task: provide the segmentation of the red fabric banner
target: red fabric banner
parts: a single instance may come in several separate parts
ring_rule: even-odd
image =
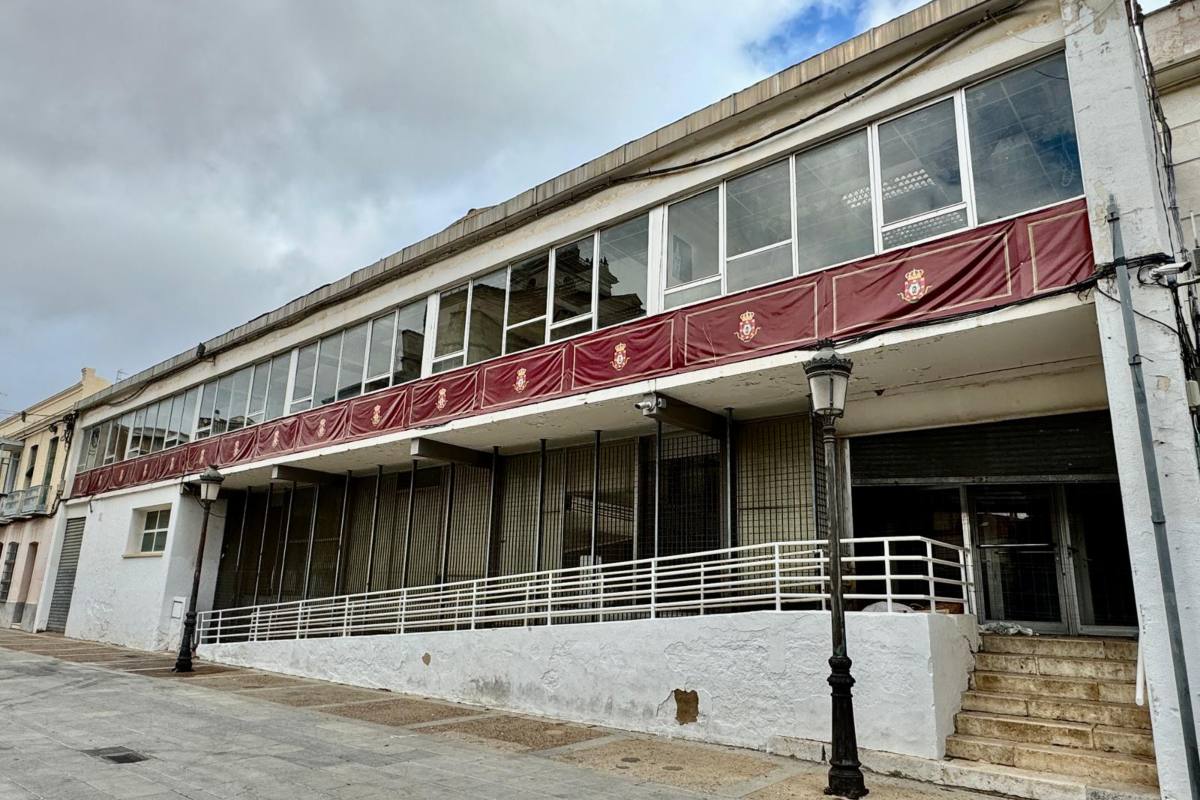
[[[566,365],[567,349],[562,345],[557,345],[544,350],[483,365],[482,410],[488,410],[512,404],[547,398],[561,393],[565,387],[567,370]]]
[[[478,383],[479,366],[472,367],[438,376],[417,383],[412,386],[410,421],[411,425],[426,425],[466,414],[474,409]]]
[[[379,434],[385,432],[404,428],[407,424],[409,394],[407,385],[376,393],[351,401],[349,414],[347,438],[355,438]]]
[[[300,423],[299,418],[293,416],[260,425],[256,428],[255,457],[262,458],[287,452],[294,448]]]
[[[345,434],[348,426],[349,407],[347,403],[341,402],[304,412],[299,418],[300,422],[295,445],[297,449],[315,449],[335,442]]]
[[[140,459],[76,476],[77,491],[92,493],[134,484],[142,474],[160,477],[201,471],[208,463],[232,464],[412,427],[434,424],[480,412],[554,397],[811,345],[817,338],[857,336],[921,322],[989,309],[1077,284],[1092,275],[1093,258],[1086,202],[1075,200],[1033,213],[788,280],[497,359],[219,437],[196,442],[179,451],[177,467]]]
[[[690,366],[769,349],[779,349],[814,341],[817,337],[817,280],[813,277],[808,281],[759,293],[753,293],[717,304],[683,311],[684,342],[683,347],[685,363]]]
[[[255,454],[255,446],[257,438],[257,430],[252,428],[241,430],[221,436],[219,440],[217,457],[219,466],[229,466],[251,460]]]
[[[585,389],[630,382],[675,368],[674,334],[677,312],[673,314],[571,341],[573,357],[572,389]]]

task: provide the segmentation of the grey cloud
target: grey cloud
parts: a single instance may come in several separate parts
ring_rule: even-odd
[[[0,409],[23,406],[74,381],[79,366],[134,372],[439,229],[470,208],[491,204],[750,83],[765,73],[748,48],[809,0],[614,2],[297,2],[97,3],[7,2],[0,10],[0,331]]]

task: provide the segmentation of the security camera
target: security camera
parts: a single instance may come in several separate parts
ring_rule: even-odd
[[[1157,266],[1149,270],[1149,274],[1151,278],[1156,280],[1164,277],[1177,275],[1190,269],[1192,264],[1185,262],[1176,262]]]

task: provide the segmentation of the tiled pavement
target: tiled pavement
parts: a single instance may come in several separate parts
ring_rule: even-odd
[[[51,636],[0,630],[0,800],[143,798],[255,798],[287,800],[381,798],[690,798],[707,797],[793,800],[822,798],[823,769],[818,765],[741,750],[683,742],[511,714],[414,697],[203,663],[191,677],[172,674],[170,657]],[[872,800],[983,800],[981,795],[868,774]],[[146,758],[135,763],[113,763],[87,751],[125,747]]]

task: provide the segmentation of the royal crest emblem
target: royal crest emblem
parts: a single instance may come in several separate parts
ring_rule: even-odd
[[[170,460],[169,458],[168,470],[173,471],[175,467],[175,456],[171,456]]]
[[[125,476],[125,471],[123,467],[119,472],[117,478],[118,482],[123,481]]]
[[[207,464],[207,456],[206,458],[207,448],[201,448],[199,456],[199,461],[203,464]]]
[[[444,410],[448,402],[447,397],[447,388],[439,388],[435,405],[439,411]]]
[[[905,274],[905,282],[902,290],[898,296],[907,303],[915,303],[922,299],[928,292],[930,287],[926,282],[924,270],[918,269],[914,269]]]
[[[610,363],[615,370],[620,371],[624,369],[630,361],[630,357],[627,351],[627,344],[624,342],[620,342],[615,345],[612,359]]]
[[[317,432],[318,437],[323,438],[326,436],[326,427],[327,427],[325,418],[320,418],[318,423],[318,427]]]
[[[755,338],[762,328],[756,323],[756,316],[754,311],[745,311],[740,316],[740,322],[735,335],[741,342],[749,342]]]
[[[280,444],[280,430],[276,429],[273,433],[271,440],[271,448],[278,448]]]
[[[372,415],[371,422],[374,427],[378,427],[382,423],[381,405],[378,404],[374,406]]]
[[[523,367],[518,369],[516,378],[512,388],[518,393],[523,393],[528,387],[527,369]]]

